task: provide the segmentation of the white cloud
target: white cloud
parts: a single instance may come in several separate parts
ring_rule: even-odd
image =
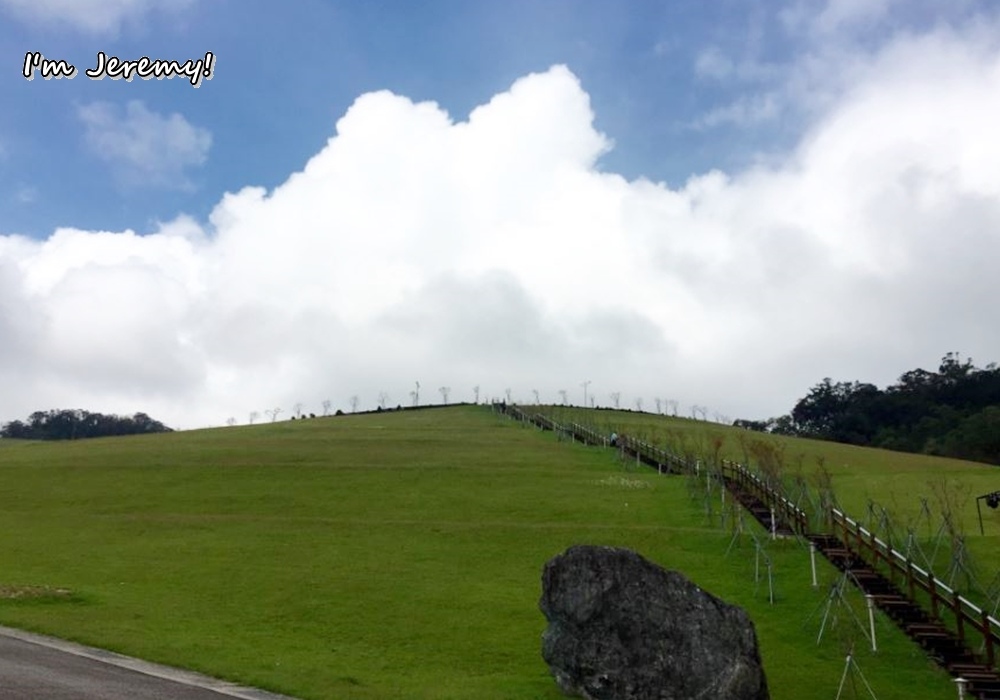
[[[738,98],[730,104],[716,108],[698,118],[692,126],[697,129],[708,129],[730,124],[742,127],[748,127],[775,120],[781,113],[780,101],[779,96],[773,93],[762,93]]]
[[[203,165],[212,142],[211,133],[206,129],[192,125],[180,114],[162,115],[148,109],[141,101],[133,100],[128,102],[123,112],[113,104],[105,102],[95,102],[77,107],[77,115],[85,127],[85,139],[88,146],[96,155],[113,166],[123,182],[131,186],[160,186],[186,188],[191,186],[184,173],[187,168]]]
[[[28,205],[37,202],[39,198],[39,192],[36,187],[25,185],[20,185],[14,193],[13,200],[17,203],[23,205]]]
[[[709,78],[719,80],[727,78],[734,72],[735,68],[733,61],[721,51],[718,47],[712,46],[701,51],[696,58],[694,68],[696,76],[700,78]]]
[[[793,32],[805,31],[819,35],[828,35],[841,34],[859,29],[872,28],[888,17],[893,7],[902,5],[901,0],[826,0],[826,3],[806,2],[795,2],[779,14],[787,29]]]
[[[195,0],[0,0],[0,6],[16,17],[32,23],[72,28],[89,34],[116,34],[124,24],[136,21],[154,12],[184,12]]]
[[[595,163],[611,142],[595,130],[588,96],[565,67],[526,77],[457,124],[437,106],[382,92],[361,96],[337,124],[337,133],[307,165],[272,192],[252,187],[222,198],[205,226],[185,218],[161,226],[152,236],[62,229],[44,242],[0,236],[0,372],[9,383],[5,419],[55,405],[147,413],[180,427],[211,423],[301,401],[314,411],[325,398],[344,408],[354,393],[370,408],[384,390],[391,404],[407,404],[415,380],[425,387],[451,386],[453,400],[469,399],[476,384],[489,397],[511,388],[515,398],[556,400],[559,388],[582,400],[582,380],[601,404],[619,390],[625,405],[657,397],[709,407],[709,415],[759,417],[784,412],[823,376],[884,383],[955,348],[983,362],[1000,358],[992,264],[1000,255],[1000,141],[1000,51],[984,39],[942,31],[892,42],[816,119],[803,140],[783,158],[746,172],[695,175],[680,189],[597,171]]]

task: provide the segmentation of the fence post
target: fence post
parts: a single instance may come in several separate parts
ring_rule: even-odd
[[[874,607],[874,597],[870,594],[865,594],[867,605],[869,621],[871,637],[872,652],[877,652],[876,632],[875,628]]]
[[[954,611],[956,618],[957,630],[959,639],[964,645],[965,641],[965,632],[964,617],[961,602],[961,598],[958,591],[953,591],[952,602]]]
[[[816,548],[814,543],[811,540],[809,544],[811,566],[812,582],[812,587],[817,589],[818,585],[816,559]]]
[[[991,668],[994,664],[994,655],[993,632],[988,613],[984,608],[981,613],[981,618],[984,637],[985,647],[987,662]]]
[[[913,569],[913,564],[911,560],[907,559],[907,569],[906,574],[910,600],[916,600],[915,579]]]

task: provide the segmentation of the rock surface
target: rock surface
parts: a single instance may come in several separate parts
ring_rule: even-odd
[[[540,607],[549,624],[543,635],[542,654],[563,692],[591,700],[768,700],[769,696],[752,622],[746,612],[705,592],[678,572],[665,570],[631,551],[612,547],[575,546],[550,560],[543,569]]]

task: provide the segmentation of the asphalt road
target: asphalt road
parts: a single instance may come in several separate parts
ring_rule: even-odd
[[[183,670],[157,665],[105,651],[11,629],[0,628],[0,699],[5,700],[231,700],[238,697],[247,700],[292,700],[286,697],[255,689],[240,686]]]

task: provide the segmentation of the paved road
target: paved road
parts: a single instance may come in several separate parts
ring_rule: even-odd
[[[158,665],[96,649],[7,628],[0,628],[0,697],[4,700],[231,700],[238,697],[247,700],[293,700],[283,696],[240,686],[190,672]]]

